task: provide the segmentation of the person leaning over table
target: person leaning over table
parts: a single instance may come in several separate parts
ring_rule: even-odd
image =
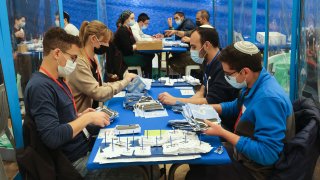
[[[121,52],[124,58],[124,60],[127,66],[141,66],[145,77],[149,77],[148,78],[152,76],[152,60],[154,56],[154,54],[148,54],[140,53],[136,51],[136,41],[133,34],[130,26],[134,25],[135,22],[134,17],[134,13],[129,10],[126,10],[121,13],[117,22],[118,29],[115,33],[114,38],[114,42],[117,47]]]
[[[289,98],[285,92],[273,76],[271,76],[261,64],[262,60],[261,54],[256,46],[250,42],[240,41],[229,46],[222,50],[218,59],[222,65],[225,78],[229,84],[236,88],[241,89],[240,97],[230,102],[225,102],[218,104],[213,104],[213,108],[223,117],[228,118],[233,117],[237,117],[234,133],[227,131],[220,125],[206,121],[210,128],[203,132],[208,135],[212,135],[221,137],[227,140],[233,147],[228,149],[229,156],[232,160],[231,164],[219,166],[208,166],[200,171],[191,169],[188,173],[186,179],[197,179],[200,175],[206,179],[242,179],[269,179],[275,164],[279,158],[279,154],[283,151],[284,144],[284,140],[292,138],[295,134],[295,130],[293,108]]]
[[[218,34],[216,30],[211,28],[197,28],[191,35],[191,39],[190,43],[191,47],[190,54],[191,52],[191,59],[198,64],[203,64],[204,68],[203,79],[203,83],[199,91],[194,95],[190,98],[178,98],[173,96],[166,92],[162,93],[158,96],[159,99],[163,104],[172,105],[176,104],[177,102],[197,104],[214,104],[234,100],[238,94],[238,90],[227,83],[226,79],[224,78],[224,74],[221,63],[217,58],[220,52],[219,45],[219,38]],[[228,129],[232,130],[234,125],[235,120],[230,119],[222,121],[222,124],[228,128]]]
[[[214,27],[212,26],[211,26],[209,21],[210,19],[210,15],[208,11],[206,10],[201,10],[197,12],[196,17],[196,23],[197,27],[212,28]],[[181,30],[166,30],[165,33],[166,36],[172,36],[174,33],[177,36],[181,37],[181,41],[187,43],[191,42],[190,41],[190,37],[193,30],[189,30],[185,31]]]
[[[76,58],[79,53],[80,42],[78,37],[66,33],[66,31],[58,27],[48,30],[45,34],[43,44],[43,53],[44,57],[39,72],[34,72],[28,83],[24,95],[24,100],[27,113],[35,123],[37,133],[45,146],[52,150],[61,149],[63,153],[83,177],[89,174],[86,168],[86,163],[88,158],[89,142],[83,130],[89,124],[94,124],[103,127],[110,124],[108,115],[103,112],[92,112],[91,108],[78,112],[75,106],[74,100],[68,85],[64,82],[64,77],[69,74],[75,69],[76,63]]]
[[[113,33],[101,22],[95,20],[90,22],[84,21],[81,26],[79,36],[82,46],[80,53],[77,59],[77,65],[74,72],[68,76],[67,75],[67,80],[71,88],[77,106],[77,110],[81,112],[85,109],[90,108],[95,108],[99,107],[102,103],[112,98],[116,94],[126,87],[128,84],[136,75],[131,73],[126,73],[123,80],[110,83],[103,83],[102,76],[98,60],[97,61],[96,55],[101,55],[106,53],[106,49],[109,45],[109,41]]]

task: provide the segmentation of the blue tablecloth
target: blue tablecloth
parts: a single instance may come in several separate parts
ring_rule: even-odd
[[[124,98],[112,98],[108,103],[109,107],[119,112],[119,117],[107,128],[112,128],[119,124],[123,125],[132,124],[140,124],[142,134],[146,130],[164,129],[162,130],[171,129],[167,124],[168,120],[177,119],[183,119],[183,115],[175,113],[169,109],[167,109],[169,116],[165,117],[155,118],[145,119],[147,118],[140,118],[134,117],[134,113],[132,111],[124,109],[122,105]],[[143,162],[131,163],[120,163],[104,164],[92,163],[95,157],[102,141],[102,139],[97,139],[95,143],[91,153],[86,167],[90,170],[108,168],[114,168],[118,167],[135,165],[158,164],[186,163],[191,164],[225,164],[231,162],[226,150],[220,155],[215,153],[212,151],[206,154],[203,154],[201,158],[196,159],[192,160],[174,161]],[[157,99],[159,93],[167,91],[174,96],[183,97],[191,97],[189,96],[182,96],[179,89],[171,88],[157,87],[150,89],[149,94],[155,99]],[[202,135],[201,140],[208,142],[214,147],[218,147],[221,143],[218,137]]]
[[[137,50],[138,52],[145,53],[153,53],[151,54],[155,53],[168,52],[173,52],[177,53],[182,52],[186,52],[187,50],[187,48],[183,47],[165,47],[161,50]]]
[[[175,82],[173,86],[176,87],[191,87],[192,85],[186,82]],[[154,87],[172,87],[170,86],[166,86],[164,82],[156,81],[154,82],[152,82],[151,86]]]

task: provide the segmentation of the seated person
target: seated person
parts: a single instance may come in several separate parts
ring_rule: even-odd
[[[100,55],[106,53],[107,46],[109,46],[109,42],[112,35],[112,33],[102,22],[98,21],[84,21],[81,26],[80,31],[79,37],[82,45],[79,56],[77,58],[77,65],[73,73],[67,77],[68,82],[72,91],[77,106],[77,110],[80,112],[88,108],[96,108],[102,105],[102,103],[112,98],[116,94],[126,87],[132,79],[136,76],[135,74],[127,73],[124,76],[123,80],[110,83],[103,83],[100,66],[98,60],[95,58],[96,54]]]
[[[133,35],[136,41],[136,42],[146,40],[152,40],[152,36],[145,34],[144,34],[142,30],[144,30],[148,28],[150,20],[149,16],[145,13],[141,13],[138,17],[137,23],[136,21],[134,24],[135,25],[130,26],[132,30]]]
[[[17,44],[20,44],[21,42],[26,40],[25,33],[23,28],[24,28],[26,24],[26,20],[25,16],[17,15],[16,17],[15,15],[14,26],[13,25],[14,32],[13,30],[14,37],[13,42],[16,42],[13,45],[15,46],[13,47],[16,51],[17,47]]]
[[[130,26],[134,25],[135,22],[134,17],[134,13],[128,10],[123,12],[122,12],[117,22],[118,29],[117,30],[114,37],[114,42],[117,47],[121,52],[124,57],[125,62],[127,66],[141,66],[144,73],[144,76],[149,77],[153,76],[152,75],[152,60],[154,56],[154,54],[145,54],[136,52],[136,41],[133,35],[133,33]]]
[[[105,67],[104,82],[112,82],[120,80],[124,79],[123,78],[124,73],[126,72],[128,67],[124,61],[122,54],[117,48],[113,41],[114,40],[110,40],[109,45],[109,47],[107,47],[106,54]]]
[[[175,23],[176,23],[178,27],[177,26],[176,30],[183,31],[192,30],[196,28],[196,27],[191,19],[187,18],[185,18],[185,16],[183,12],[175,12],[174,17]],[[173,30],[172,18],[168,18],[168,25],[170,30]]]
[[[290,100],[287,95],[274,77],[269,74],[261,65],[262,59],[261,55],[257,47],[250,42],[240,41],[225,48],[220,54],[218,59],[222,64],[223,70],[225,74],[225,78],[233,87],[241,89],[240,97],[231,102],[225,102],[218,104],[214,104],[213,106],[221,116],[227,118],[234,117],[238,117],[235,126],[235,133],[227,131],[219,125],[206,121],[210,128],[203,133],[224,138],[233,146],[229,155],[232,160],[232,164],[219,166],[209,166],[206,168],[202,168],[201,172],[191,170],[188,174],[186,179],[196,179],[200,175],[206,179],[210,179],[213,177],[216,179],[269,179],[275,164],[279,158],[279,154],[283,151],[284,144],[284,140],[292,138],[295,130],[293,108]]]
[[[70,17],[68,13],[64,11],[63,13],[64,19],[64,29],[67,33],[75,36],[79,36],[79,31],[74,25],[70,23]],[[58,28],[60,25],[59,13],[57,12],[56,11],[55,18],[56,18],[55,23],[55,24]]]
[[[87,109],[78,113],[76,108],[74,99],[68,86],[63,79],[66,74],[70,74],[75,68],[76,57],[79,53],[80,42],[78,37],[67,34],[63,29],[57,27],[51,29],[45,34],[43,42],[43,49],[44,57],[39,72],[35,72],[28,83],[24,94],[26,111],[29,116],[33,119],[36,125],[38,133],[43,143],[50,149],[60,149],[73,164],[80,174],[85,176],[91,173],[86,170],[86,163],[89,156],[89,141],[86,137],[84,128],[89,124],[94,124],[103,127],[110,124],[108,115],[103,112],[92,112],[92,109]]]
[[[196,17],[196,23],[197,27],[212,28],[213,28],[210,24],[209,19],[210,21],[210,15],[208,11],[206,10],[201,10],[197,12]],[[166,30],[165,33],[166,36],[172,36],[174,34],[182,38],[181,41],[184,42],[189,43],[190,41],[190,37],[192,30],[185,31],[179,30]]]
[[[200,64],[204,64],[203,84],[202,84],[200,89],[195,95],[190,98],[178,98],[173,96],[166,92],[160,94],[158,98],[162,103],[170,105],[174,105],[178,102],[186,103],[199,104],[214,104],[234,100],[238,94],[238,90],[229,85],[224,77],[224,74],[221,63],[217,59],[220,52],[219,47],[219,38],[218,34],[215,29],[209,28],[197,28],[191,35],[191,39],[190,43],[191,47],[191,57],[196,63]],[[234,121],[224,121],[223,124],[227,126],[229,129],[233,129]]]

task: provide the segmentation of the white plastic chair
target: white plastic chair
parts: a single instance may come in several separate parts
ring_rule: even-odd
[[[142,71],[140,66],[129,66],[128,69],[128,71],[132,70],[137,71],[137,75],[141,76],[142,78]]]
[[[186,66],[185,70],[185,74],[186,76],[190,76],[191,75],[191,71],[193,70],[197,70],[201,68],[200,67],[199,65],[189,65],[187,66]]]

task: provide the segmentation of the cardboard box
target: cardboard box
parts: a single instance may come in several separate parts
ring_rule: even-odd
[[[269,32],[269,45],[285,45],[286,43],[286,35],[282,34],[278,32]],[[258,39],[256,40],[262,44],[265,44],[265,32],[257,32],[256,38]]]
[[[28,48],[27,44],[18,44],[17,46],[17,50],[19,53],[23,53],[28,52]]]
[[[136,44],[137,50],[162,50],[163,46],[162,41],[160,40],[156,40],[152,41],[138,41]]]

